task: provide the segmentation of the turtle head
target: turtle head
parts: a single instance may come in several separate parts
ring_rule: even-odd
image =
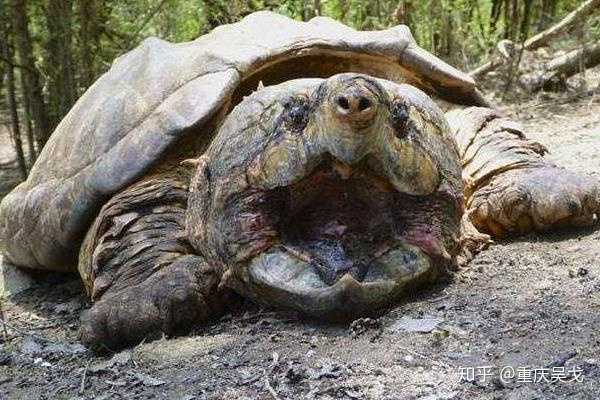
[[[223,283],[248,297],[270,305],[291,308],[319,317],[349,318],[370,313],[389,304],[418,285],[431,281],[453,260],[462,210],[462,190],[457,152],[442,113],[428,97],[416,88],[357,74],[341,74],[330,78],[297,80],[261,89],[243,100],[228,116],[201,162],[192,182],[187,217],[188,235],[193,246],[211,262],[222,264],[226,271]]]

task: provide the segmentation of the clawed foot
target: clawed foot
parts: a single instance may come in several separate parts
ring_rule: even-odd
[[[169,266],[160,270],[141,283],[114,293],[108,292],[88,310],[82,314],[80,336],[83,343],[95,350],[115,350],[124,346],[136,344],[145,339],[151,339],[166,335],[182,333],[190,329],[192,325],[220,315],[224,306],[224,294],[218,291],[220,276],[205,264],[198,264],[199,257],[185,255]]]
[[[469,200],[467,205],[469,217],[477,229],[491,234],[496,237],[503,237],[510,233],[525,233],[533,230],[542,231],[556,227],[577,226],[590,226],[597,222],[600,211],[600,183],[593,178],[570,172],[564,169],[549,165],[544,167],[509,170],[494,176],[488,184],[478,189]]]

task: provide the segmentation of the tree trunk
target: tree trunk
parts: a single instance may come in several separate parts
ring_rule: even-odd
[[[556,13],[557,0],[542,0],[542,5],[540,13],[539,20],[537,26],[537,30],[540,31],[547,27],[552,21]]]
[[[490,16],[490,27],[492,32],[496,31],[497,24],[500,17],[502,8],[503,0],[492,0],[492,4]]]
[[[342,23],[346,24],[346,20],[348,13],[348,0],[340,0],[339,4],[340,10],[340,19]]]
[[[534,72],[529,74],[523,75],[520,79],[521,84],[530,91],[537,91],[543,89],[550,90],[563,85],[565,79],[577,73],[581,72],[582,66],[585,68],[590,68],[600,64],[600,42],[593,45],[574,50],[564,55],[555,58],[545,64],[545,69],[540,72]]]
[[[531,22],[531,15],[533,0],[524,0],[523,18],[522,19],[520,29],[520,41],[526,40],[529,35],[530,26]]]
[[[412,28],[412,18],[411,18],[413,10],[413,5],[411,0],[401,0],[398,5],[394,12],[394,19],[397,24],[404,24]]]
[[[4,83],[5,73],[5,63],[0,62],[0,94],[1,94]],[[0,49],[2,45],[0,42]],[[2,40],[1,38],[0,41]]]
[[[37,152],[35,148],[35,136],[32,124],[33,117],[29,102],[26,101],[22,101],[25,114],[25,122],[26,132],[28,151],[28,155],[29,165],[33,165],[37,157]],[[21,86],[21,94],[23,98],[25,97],[28,92],[28,85],[26,80],[26,76],[22,70],[20,74]]]
[[[507,19],[506,24],[508,26],[510,26],[510,36],[509,36],[511,40],[517,40],[517,35],[519,24],[520,15],[519,10],[519,0],[512,0],[511,3],[511,8],[510,6],[511,12],[510,19]]]
[[[449,58],[453,56],[457,56],[459,52],[455,52],[455,45],[454,38],[455,28],[453,22],[452,12],[450,10],[446,10],[442,8],[442,17],[444,42],[443,53],[446,58]],[[458,62],[458,57],[452,61]]]
[[[28,160],[30,167],[34,164],[37,157],[37,152],[35,146],[36,143],[34,130],[32,122],[34,118],[30,102],[26,98],[30,92],[27,80],[27,75],[21,70],[19,74],[21,86],[20,91],[22,100],[21,102],[24,112],[24,120],[23,122],[25,126],[28,152]]]
[[[54,0],[45,7],[45,14],[49,37],[45,44],[46,56],[46,70],[49,76],[48,85],[48,91],[52,94],[49,99],[52,126],[56,126],[67,113],[76,101],[75,64],[72,49],[72,33],[71,28],[73,0]]]
[[[207,30],[209,31],[215,28],[220,25],[231,22],[230,18],[235,18],[235,10],[232,10],[233,7],[228,9],[227,7],[222,4],[221,0],[203,0],[204,6],[204,12],[206,16]]]
[[[380,28],[381,24],[383,24],[384,21],[383,20],[382,8],[380,0],[375,0],[375,14],[377,18],[378,24],[379,24],[378,28]]]
[[[25,75],[25,80],[27,83],[26,92],[23,96],[27,106],[31,111],[33,119],[35,132],[35,138],[39,149],[41,150],[47,141],[51,133],[51,128],[46,106],[44,102],[40,75],[35,64],[35,59],[33,55],[32,43],[27,22],[27,7],[26,0],[12,0],[12,17],[13,27],[19,59],[19,64],[22,66],[21,73]]]
[[[302,17],[303,21],[307,21],[311,19],[313,15],[312,12],[312,8],[310,4],[309,0],[302,0]]]
[[[17,157],[18,166],[24,181],[27,177],[28,173],[23,149],[17,109],[16,93],[12,52],[10,48],[8,33],[9,31],[4,20],[3,20],[1,29],[3,38],[0,38],[0,50],[4,59],[8,61],[6,66],[7,84],[7,97],[11,121],[11,135],[14,147]]]
[[[555,38],[568,31],[574,27],[579,22],[583,20],[588,16],[600,8],[600,0],[587,0],[580,5],[577,9],[570,13],[558,23],[554,25],[550,28],[530,38],[525,42],[524,47],[528,50],[533,50],[545,45]]]
[[[316,16],[320,16],[322,15],[322,11],[321,0],[314,0],[313,3],[314,15]]]
[[[504,0],[503,17],[503,38],[513,40],[512,36],[513,24],[510,22],[512,21],[511,14],[511,8],[512,0]]]
[[[88,88],[92,84],[96,78],[95,56],[99,47],[100,37],[102,30],[100,23],[100,14],[96,0],[77,0],[77,7],[80,25],[79,34],[79,42],[81,66],[81,84],[84,88]]]

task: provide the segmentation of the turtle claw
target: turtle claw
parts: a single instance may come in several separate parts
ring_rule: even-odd
[[[600,212],[600,182],[590,177],[579,174],[551,165],[538,167],[508,170],[493,177],[488,184],[478,189],[470,198],[467,204],[469,217],[477,229],[491,234],[495,237],[503,237],[510,233],[522,234],[532,231],[542,231],[569,226],[576,227],[591,226],[597,222]]]
[[[88,310],[81,315],[80,339],[87,346],[96,351],[113,351],[123,347],[158,338],[164,335],[172,335],[186,332],[195,324],[216,316],[223,310],[223,303],[216,291],[219,280],[217,275],[206,267],[198,269],[198,257],[186,256],[173,263],[170,267],[164,268],[139,284],[114,293],[107,293]]]

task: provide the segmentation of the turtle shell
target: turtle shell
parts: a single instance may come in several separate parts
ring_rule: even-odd
[[[88,89],[58,126],[40,155],[27,180],[12,191],[0,204],[0,237],[6,256],[11,262],[24,267],[74,271],[80,243],[101,206],[113,195],[140,178],[183,138],[192,135],[212,135],[215,128],[230,109],[261,82],[267,85],[302,77],[325,77],[342,72],[359,72],[394,81],[412,84],[432,95],[457,104],[484,105],[486,100],[480,95],[472,78],[418,47],[406,25],[385,30],[367,32],[357,31],[331,19],[319,17],[305,23],[269,12],[257,12],[234,24],[222,26],[191,42],[173,44],[154,38],[147,39],[138,47],[117,59],[109,70]]]

